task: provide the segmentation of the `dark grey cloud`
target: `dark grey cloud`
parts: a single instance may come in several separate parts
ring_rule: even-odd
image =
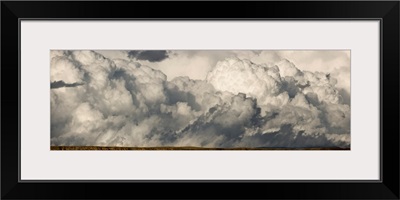
[[[84,83],[66,83],[63,81],[53,81],[55,82],[51,82],[50,87],[52,89],[60,88],[65,87],[76,87],[82,85],[84,85]]]
[[[128,51],[128,57],[132,59],[134,58],[138,60],[146,60],[150,62],[159,62],[169,57],[169,55],[168,51],[164,50],[130,50],[132,51]]]

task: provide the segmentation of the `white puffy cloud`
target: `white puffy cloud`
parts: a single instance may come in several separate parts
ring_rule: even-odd
[[[263,63],[275,63],[279,62],[283,60],[290,60],[296,67],[302,71],[321,72],[325,74],[329,73],[333,79],[337,80],[336,87],[340,93],[343,99],[344,103],[350,105],[350,66],[351,62],[349,50],[304,50],[296,51],[262,51],[255,56],[251,57],[251,61],[258,64]]]
[[[76,65],[78,64],[73,62],[75,61],[70,58],[65,56],[58,56],[57,54],[53,54],[52,56],[51,63],[52,68],[50,76],[52,81],[58,81],[62,80],[66,83],[74,83],[83,81],[84,74],[80,71]]]
[[[348,147],[350,143],[350,110],[349,97],[344,89],[347,83],[340,83],[335,77],[342,71],[350,71],[343,67],[333,68],[339,72],[330,73],[301,70],[295,63],[276,52],[254,51],[227,51],[219,53],[210,58],[203,52],[169,53],[169,57],[160,62],[149,63],[145,61],[123,58],[119,52],[115,58],[107,58],[107,53],[100,54],[93,51],[51,51],[51,82],[65,83],[51,89],[51,145],[145,146],[192,146],[215,147],[331,147],[335,146]],[[156,67],[172,66],[164,70],[180,71],[172,64],[181,62],[189,64],[191,59],[195,63],[214,63],[207,70],[208,74],[201,79],[193,79],[191,75],[169,77]],[[154,67],[146,64],[159,65]]]

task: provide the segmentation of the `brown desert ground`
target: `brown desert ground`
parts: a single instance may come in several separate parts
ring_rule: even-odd
[[[130,150],[350,150],[350,148],[330,147],[324,147],[318,148],[320,147],[304,148],[249,148],[245,147],[231,148],[215,148],[193,147],[189,146],[185,147],[122,147],[100,146],[51,146],[51,150],[117,150],[115,151],[121,150],[125,150],[123,151]]]

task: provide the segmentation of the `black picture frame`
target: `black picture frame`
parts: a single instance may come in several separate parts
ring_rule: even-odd
[[[201,2],[165,1],[155,2],[119,1],[115,2],[97,1],[80,2],[76,1],[1,1],[1,75],[2,80],[1,117],[1,199],[143,199],[203,199],[207,198],[228,199],[389,199],[399,199],[399,59],[399,1],[394,1],[303,1],[280,1],[229,2],[223,1],[216,2],[206,1]],[[20,76],[20,62],[19,58],[20,48],[19,31],[20,19],[56,19],[60,20],[105,19],[124,20],[128,19],[211,20],[219,19],[230,20],[284,20],[291,19],[320,20],[379,19],[381,23],[380,76],[380,94],[381,160],[381,181],[375,181],[135,181],[59,181],[47,182],[19,181],[19,142],[21,105]],[[11,85],[18,80],[18,85]]]

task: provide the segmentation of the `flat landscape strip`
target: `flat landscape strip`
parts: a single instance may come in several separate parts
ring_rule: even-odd
[[[244,147],[234,148],[214,148],[192,147],[119,147],[99,146],[51,146],[51,150],[118,150],[171,150],[350,150],[350,148],[331,147],[315,148],[316,147],[308,148],[248,148]]]

